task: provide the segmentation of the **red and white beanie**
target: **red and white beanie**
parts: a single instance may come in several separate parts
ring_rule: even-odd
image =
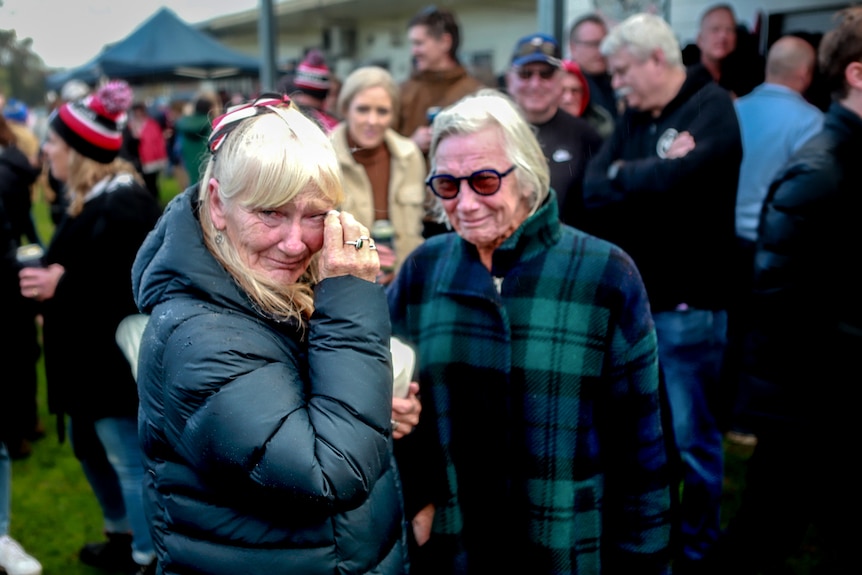
[[[50,126],[68,145],[79,153],[100,163],[111,163],[117,156],[122,145],[122,127],[126,119],[126,112],[132,103],[133,92],[125,81],[110,81],[94,94],[87,96],[80,100],[63,104],[52,118]]]
[[[330,88],[330,71],[326,64],[324,57],[317,49],[311,49],[303,60],[297,67],[294,81],[294,85],[296,89],[321,99],[325,98]]]

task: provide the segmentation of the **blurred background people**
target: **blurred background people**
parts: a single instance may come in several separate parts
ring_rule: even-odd
[[[710,5],[703,11],[695,44],[687,46],[683,53],[683,62],[687,65],[702,65],[719,85],[728,90],[734,98],[747,94],[763,80],[763,59],[759,52],[756,39],[752,38],[744,26],[738,25],[733,7],[726,3]]]
[[[9,98],[2,110],[2,114],[16,139],[16,147],[23,152],[30,163],[35,166],[41,165],[39,152],[40,145],[39,140],[29,123],[29,108],[22,102],[14,98]]]
[[[537,131],[537,137],[550,167],[551,181],[559,206],[558,213],[563,222],[579,228],[583,214],[582,183],[588,161],[598,153],[602,140],[598,133],[586,120],[573,116],[560,108],[563,95],[563,79],[567,73],[562,70],[561,48],[554,38],[545,34],[535,33],[518,39],[512,53],[511,65],[506,74],[507,91],[518,105],[527,120]]]
[[[137,429],[138,396],[130,366],[116,343],[115,332],[122,318],[137,312],[131,290],[131,266],[140,245],[160,215],[160,207],[130,163],[118,157],[122,144],[121,126],[133,97],[128,84],[113,80],[82,100],[63,104],[52,118],[45,152],[51,173],[68,188],[70,202],[67,214],[56,230],[45,255],[45,268],[27,267],[19,272],[21,295],[41,303],[49,411],[57,415],[58,434],[62,442],[65,435],[65,416],[69,415],[69,436],[74,451],[102,509],[107,541],[87,544],[80,550],[80,561],[99,568],[124,572],[150,569],[155,553],[144,511],[142,494],[144,470]]]
[[[4,373],[0,385],[0,569],[8,575],[42,575],[42,565],[10,536],[12,487],[12,458],[28,456],[30,435],[35,432],[36,364],[40,352],[35,321],[35,306],[21,295],[18,283],[18,271],[21,265],[16,254],[22,242],[21,223],[13,221],[21,217],[10,214],[5,207],[7,198],[16,203],[15,196],[26,196],[29,207],[30,185],[38,173],[25,156],[15,145],[15,136],[3,117],[0,117],[0,310],[2,338],[4,349],[3,361]],[[25,216],[32,226],[29,210]]]
[[[751,288],[751,274],[754,268],[754,255],[761,210],[771,182],[794,152],[823,127],[823,113],[803,97],[812,80],[816,65],[817,53],[808,41],[795,36],[784,36],[776,41],[769,50],[766,63],[766,81],[748,94],[734,100],[743,144],[743,153],[736,199],[737,285],[738,294],[729,313],[728,349],[725,359],[723,392],[727,437],[735,442],[750,445],[756,442],[756,436],[744,425],[742,413],[744,398],[738,397],[739,363],[742,351],[742,336],[748,330],[744,327],[750,311],[745,308]]]
[[[560,101],[560,108],[574,116],[583,118],[593,127],[602,139],[606,138],[612,133],[614,126],[614,120],[610,113],[604,108],[596,105],[592,101],[588,83],[578,64],[571,60],[563,60],[562,65],[564,73],[562,77],[562,93]]]
[[[330,133],[340,120],[326,109],[326,103],[331,87],[331,73],[322,53],[316,49],[310,49],[298,65],[290,83],[281,87],[283,93],[288,94],[295,103],[321,125],[325,132]]]
[[[489,88],[442,111],[434,123],[429,184],[437,200],[435,213],[448,220],[456,232],[432,237],[410,254],[388,291],[394,334],[416,345],[424,401],[419,424],[407,441],[420,453],[411,460],[423,470],[412,470],[402,458],[407,506],[417,546],[412,562],[413,573],[526,573],[543,574],[610,573],[667,574],[670,551],[670,479],[661,424],[658,355],[646,292],[633,262],[618,248],[560,222],[547,162],[533,130],[508,96]]]
[[[180,143],[180,153],[183,165],[188,176],[189,183],[193,184],[199,181],[209,153],[207,143],[211,130],[211,122],[220,109],[215,102],[215,94],[200,94],[195,100],[192,110],[176,120],[175,127]]]
[[[729,93],[717,85],[703,68],[685,68],[674,30],[659,16],[643,13],[632,16],[612,28],[601,44],[617,91],[625,95],[626,109],[599,153],[590,163],[583,183],[587,230],[629,252],[644,278],[658,339],[658,351],[668,395],[673,433],[682,461],[682,487],[679,513],[680,539],[673,573],[690,573],[685,569],[704,555],[719,535],[723,479],[723,447],[716,400],[727,337],[727,310],[733,296],[734,210],[742,146],[735,110]]]
[[[17,459],[29,456],[32,448],[31,443],[45,435],[38,414],[36,365],[41,352],[36,325],[37,305],[21,296],[17,279],[17,249],[28,244],[38,255],[42,243],[36,231],[31,212],[31,188],[42,170],[30,163],[24,152],[17,148],[17,138],[10,125],[4,118],[0,116],[0,201],[3,207],[2,232],[3,285],[0,300],[4,348],[4,372],[0,389],[0,439],[5,444],[5,456]],[[37,259],[29,264],[38,266],[41,262]]]
[[[215,119],[210,144],[211,156],[202,182],[174,199],[138,254],[133,271],[133,289],[139,308],[150,316],[140,349],[138,379],[141,401],[140,433],[146,460],[146,495],[160,572],[218,574],[292,572],[314,575],[341,573],[401,575],[407,571],[402,498],[392,451],[393,380],[389,349],[390,329],[384,287],[375,283],[380,263],[367,229],[348,213],[333,211],[342,201],[341,170],[329,139],[312,120],[280,95],[264,95]]]
[[[400,134],[413,140],[426,157],[429,150],[431,135],[431,123],[435,114],[445,107],[483,87],[482,82],[470,75],[458,58],[461,36],[460,28],[453,12],[430,5],[421,10],[408,21],[407,30],[413,64],[413,69],[409,78],[400,84],[400,110],[395,129]],[[423,237],[428,237],[448,231],[444,226],[432,220],[426,210],[423,225]],[[427,208],[433,200],[427,191],[425,202]]]
[[[423,154],[412,140],[400,135],[391,128],[398,114],[399,95],[397,85],[387,70],[377,67],[359,67],[345,79],[338,102],[339,115],[345,120],[332,131],[333,145],[344,175],[345,198],[342,207],[370,230],[375,238],[382,268],[386,272],[380,281],[387,283],[408,254],[423,241],[422,228],[424,209],[426,168]],[[391,229],[388,245],[375,231],[388,223]]]
[[[861,509],[853,454],[858,436],[857,407],[852,397],[862,339],[862,303],[858,296],[855,263],[861,248],[857,221],[862,205],[862,169],[858,163],[862,153],[862,6],[840,11],[834,28],[825,34],[819,46],[819,63],[834,99],[825,116],[822,130],[795,152],[773,179],[762,209],[755,250],[749,328],[746,334],[742,384],[747,394],[747,422],[758,441],[747,467],[741,506],[722,535],[709,562],[698,573],[779,573],[788,571],[787,560],[800,547],[811,524],[815,525],[823,557],[817,572],[833,574],[854,573],[858,567],[859,516]]]
[[[120,153],[122,157],[132,163],[142,176],[148,190],[154,198],[159,199],[159,176],[168,166],[168,156],[166,140],[161,126],[157,120],[151,116],[143,102],[135,102],[132,106],[123,130],[123,149]]]
[[[601,43],[608,32],[608,26],[603,17],[595,13],[588,13],[576,19],[572,24],[569,35],[569,46],[571,58],[579,66],[587,81],[589,88],[591,100],[595,106],[603,109],[615,120],[619,113],[620,106],[608,72],[606,58],[600,50]]]

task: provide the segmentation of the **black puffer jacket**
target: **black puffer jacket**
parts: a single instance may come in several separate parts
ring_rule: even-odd
[[[784,167],[770,187],[761,216],[755,261],[751,332],[747,333],[742,391],[750,426],[756,433],[780,431],[786,425],[812,424],[819,427],[857,419],[841,410],[858,410],[856,401],[850,401],[848,383],[858,381],[858,354],[862,346],[862,299],[859,292],[858,263],[862,242],[858,222],[862,209],[862,117],[834,102],[825,117],[824,129],[804,145]]]
[[[383,287],[351,276],[324,279],[315,289],[315,310],[303,339],[296,325],[266,320],[204,245],[195,211],[196,188],[191,188],[173,201],[139,253],[133,269],[134,294],[141,310],[152,315],[142,341],[138,380],[141,403],[139,426],[148,469],[145,502],[152,525],[160,572],[182,574],[301,573],[306,575],[360,573],[392,575],[406,572],[404,524],[399,481],[393,461],[390,423],[392,384],[388,346],[390,327]]]

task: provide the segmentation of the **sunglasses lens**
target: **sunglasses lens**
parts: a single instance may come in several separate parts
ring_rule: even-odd
[[[455,197],[459,190],[459,186],[460,182],[454,177],[446,175],[442,175],[438,176],[434,176],[430,181],[430,185],[435,194],[445,199]]]
[[[520,78],[524,80],[529,80],[533,75],[537,75],[541,78],[545,80],[551,79],[554,76],[556,69],[548,67],[541,68],[532,68],[534,69],[522,68],[517,70],[517,73]]]
[[[499,174],[491,171],[482,171],[474,174],[470,177],[469,182],[470,186],[479,194],[484,195],[494,194],[499,189],[501,182]]]

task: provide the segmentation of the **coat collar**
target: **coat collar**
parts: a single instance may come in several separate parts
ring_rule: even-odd
[[[492,258],[492,269],[490,273],[481,262],[476,247],[462,239],[456,233],[448,234],[448,244],[442,256],[444,264],[438,290],[442,293],[469,296],[495,300],[499,298],[493,278],[505,279],[525,262],[541,257],[551,247],[559,241],[562,233],[555,191],[551,191],[541,207],[531,216],[508,238],[495,251]]]

